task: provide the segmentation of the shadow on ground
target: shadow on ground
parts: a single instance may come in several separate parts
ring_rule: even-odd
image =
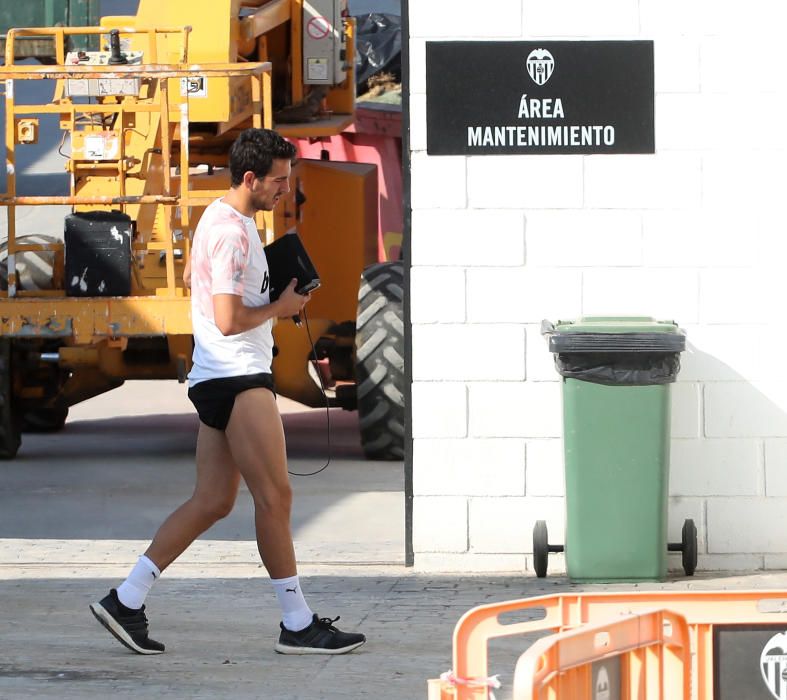
[[[151,539],[165,518],[192,494],[194,481],[194,453],[198,422],[196,414],[173,414],[129,416],[68,422],[63,432],[47,435],[26,435],[17,459],[3,464],[0,485],[0,537],[9,549],[15,540],[40,543],[29,551],[33,553],[44,546],[56,562],[133,561],[138,549]],[[291,478],[294,492],[292,527],[301,562],[402,563],[404,556],[404,528],[403,463],[364,461],[359,444],[356,413],[331,411],[331,464],[316,476]],[[300,475],[320,470],[328,456],[325,412],[304,411],[282,415],[288,440],[289,468]],[[226,556],[234,560],[256,560],[252,498],[243,484],[233,512],[200,537],[201,542],[227,548]],[[43,555],[19,559],[23,562],[40,562]],[[238,543],[239,548],[220,543]],[[200,549],[193,556],[203,557]]]

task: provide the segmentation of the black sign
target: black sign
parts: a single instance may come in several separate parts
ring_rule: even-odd
[[[463,42],[426,42],[427,91],[427,152],[433,155],[527,154],[654,153],[654,64],[653,41],[601,41]]]
[[[736,626],[715,626],[713,635],[714,659],[714,700],[772,700],[787,697],[787,631],[784,626],[766,625],[740,625]]]

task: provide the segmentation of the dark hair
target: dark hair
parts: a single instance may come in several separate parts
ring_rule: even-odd
[[[296,152],[294,145],[284,139],[275,130],[250,128],[241,132],[232,145],[229,152],[229,164],[231,176],[231,183],[233,187],[239,186],[243,180],[244,173],[250,171],[254,173],[257,178],[262,178],[270,172],[274,160],[281,159],[287,159],[291,161],[295,158]]]

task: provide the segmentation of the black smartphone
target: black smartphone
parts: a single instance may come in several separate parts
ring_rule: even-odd
[[[301,287],[296,287],[296,293],[302,295],[306,295],[320,287],[320,279],[314,279]]]

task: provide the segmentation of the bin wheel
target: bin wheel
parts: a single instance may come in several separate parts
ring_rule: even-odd
[[[682,563],[686,576],[693,576],[696,569],[698,559],[697,538],[697,529],[693,519],[685,519],[682,530]]]
[[[548,530],[545,520],[538,520],[535,524],[533,532],[533,550],[534,568],[538,578],[545,578],[547,574],[547,567],[549,550],[548,539]]]

